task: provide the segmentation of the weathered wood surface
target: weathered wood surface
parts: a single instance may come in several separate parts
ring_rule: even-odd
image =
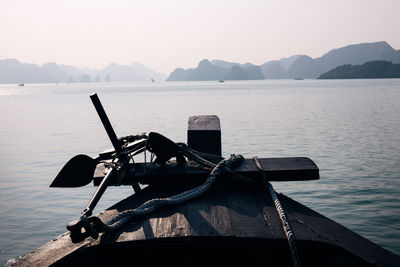
[[[211,170],[206,168],[199,167],[198,164],[191,162],[187,165],[178,166],[175,162],[170,162],[165,165],[160,167],[153,163],[136,163],[133,171],[127,173],[126,177],[123,179],[122,184],[127,185],[138,183],[154,185],[187,184],[199,184],[204,182]],[[259,159],[269,181],[290,181],[313,180],[319,179],[319,170],[315,163],[310,159],[306,157],[292,157],[290,158],[263,158]],[[245,159],[239,167],[232,169],[237,173],[253,179],[260,182],[260,173],[252,159]],[[95,185],[100,184],[101,179],[104,178],[106,172],[104,165],[100,164],[97,168],[94,175],[94,181]]]
[[[234,266],[252,265],[248,260],[255,260],[254,265],[265,264],[287,266],[291,265],[287,244],[278,215],[266,189],[261,186],[234,184],[236,185],[217,184],[206,195],[181,205],[166,207],[156,211],[149,216],[127,224],[117,232],[103,234],[96,240],[89,238],[80,243],[72,243],[68,234],[60,236],[17,262],[16,266],[81,265],[105,265],[122,263],[127,260],[130,265],[146,266],[189,265],[195,266],[221,264],[230,264]],[[399,266],[400,261],[399,257],[325,217],[283,195],[278,194],[296,236],[300,256],[303,266]],[[104,222],[108,221],[121,211],[137,207],[148,200],[157,197],[165,197],[180,192],[185,188],[171,188],[151,186],[128,198],[98,215]]]
[[[198,151],[212,154],[221,156],[222,151],[221,136],[221,132],[220,121],[217,115],[199,115],[197,116],[190,116],[188,120],[187,141],[188,146],[193,149]]]

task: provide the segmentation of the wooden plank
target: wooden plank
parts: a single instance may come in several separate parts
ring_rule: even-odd
[[[156,238],[179,237],[225,237],[277,239],[286,241],[284,233],[273,203],[266,189],[262,186],[221,184],[214,186],[203,196],[182,204],[158,209],[152,214],[143,219],[138,220],[136,224],[129,224],[116,233],[110,233],[109,238],[102,235],[103,243],[112,242],[123,242],[135,240],[146,240]],[[108,221],[120,211],[136,207],[150,199],[168,197],[189,189],[192,187],[179,187],[149,186],[136,195],[134,195],[112,207],[102,214],[102,221]],[[269,227],[267,227],[264,213],[269,215]],[[247,190],[239,190],[244,188]]]
[[[130,185],[138,183],[153,185],[180,184],[196,184],[203,183],[208,176],[211,170],[192,163],[185,165],[180,165],[173,162],[169,162],[163,166],[159,166],[153,163],[136,163],[128,172],[122,183],[124,185]],[[289,158],[263,158],[259,159],[269,181],[291,181],[314,180],[319,179],[319,170],[315,163],[310,159],[305,157],[291,157]],[[250,178],[261,183],[260,177],[260,173],[252,159],[245,159],[241,165],[232,170],[239,174]],[[98,165],[94,177],[94,184],[98,185],[105,176],[104,165]],[[111,185],[115,185],[116,183],[111,182]]]

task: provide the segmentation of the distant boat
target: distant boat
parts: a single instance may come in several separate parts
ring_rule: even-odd
[[[155,83],[154,82],[156,81],[152,78],[151,77],[151,82]]]
[[[220,80],[217,82],[224,82],[224,80]]]
[[[24,86],[24,83],[18,83],[18,86]]]
[[[304,80],[304,78],[303,78],[298,77],[298,78],[293,79],[295,80]]]

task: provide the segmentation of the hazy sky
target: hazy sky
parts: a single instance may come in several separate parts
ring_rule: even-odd
[[[229,0],[199,0],[195,1],[165,0],[113,0],[109,1],[95,0],[0,0],[0,59],[15,58],[24,63],[44,64],[48,62],[100,69],[112,62],[120,64],[142,63],[159,72],[169,73],[177,67],[195,67],[201,59],[219,59],[241,63],[250,62],[256,64],[297,54],[306,54],[312,57],[318,57],[332,49],[355,43],[386,41],[395,49],[400,49],[400,0],[245,0],[241,1]]]

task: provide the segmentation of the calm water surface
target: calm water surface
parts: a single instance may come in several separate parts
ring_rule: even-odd
[[[204,82],[75,84],[47,84],[18,86],[14,85],[0,85],[0,266],[10,263],[66,231],[64,226],[72,219],[76,219],[96,188],[90,186],[71,189],[48,188],[49,184],[69,158],[81,153],[93,156],[111,146],[89,98],[89,94],[97,91],[118,136],[153,131],[162,133],[175,141],[186,141],[187,118],[191,115],[202,114],[216,114],[221,118],[223,154],[240,153],[249,158],[255,155],[262,157],[306,156],[312,158],[320,168],[321,179],[317,181],[274,183],[276,189],[370,239],[395,253],[400,255],[400,79],[384,80],[348,80],[326,81],[312,80],[294,81],[288,80],[272,81]],[[132,193],[131,188],[113,188],[107,190],[95,211],[98,212]]]

